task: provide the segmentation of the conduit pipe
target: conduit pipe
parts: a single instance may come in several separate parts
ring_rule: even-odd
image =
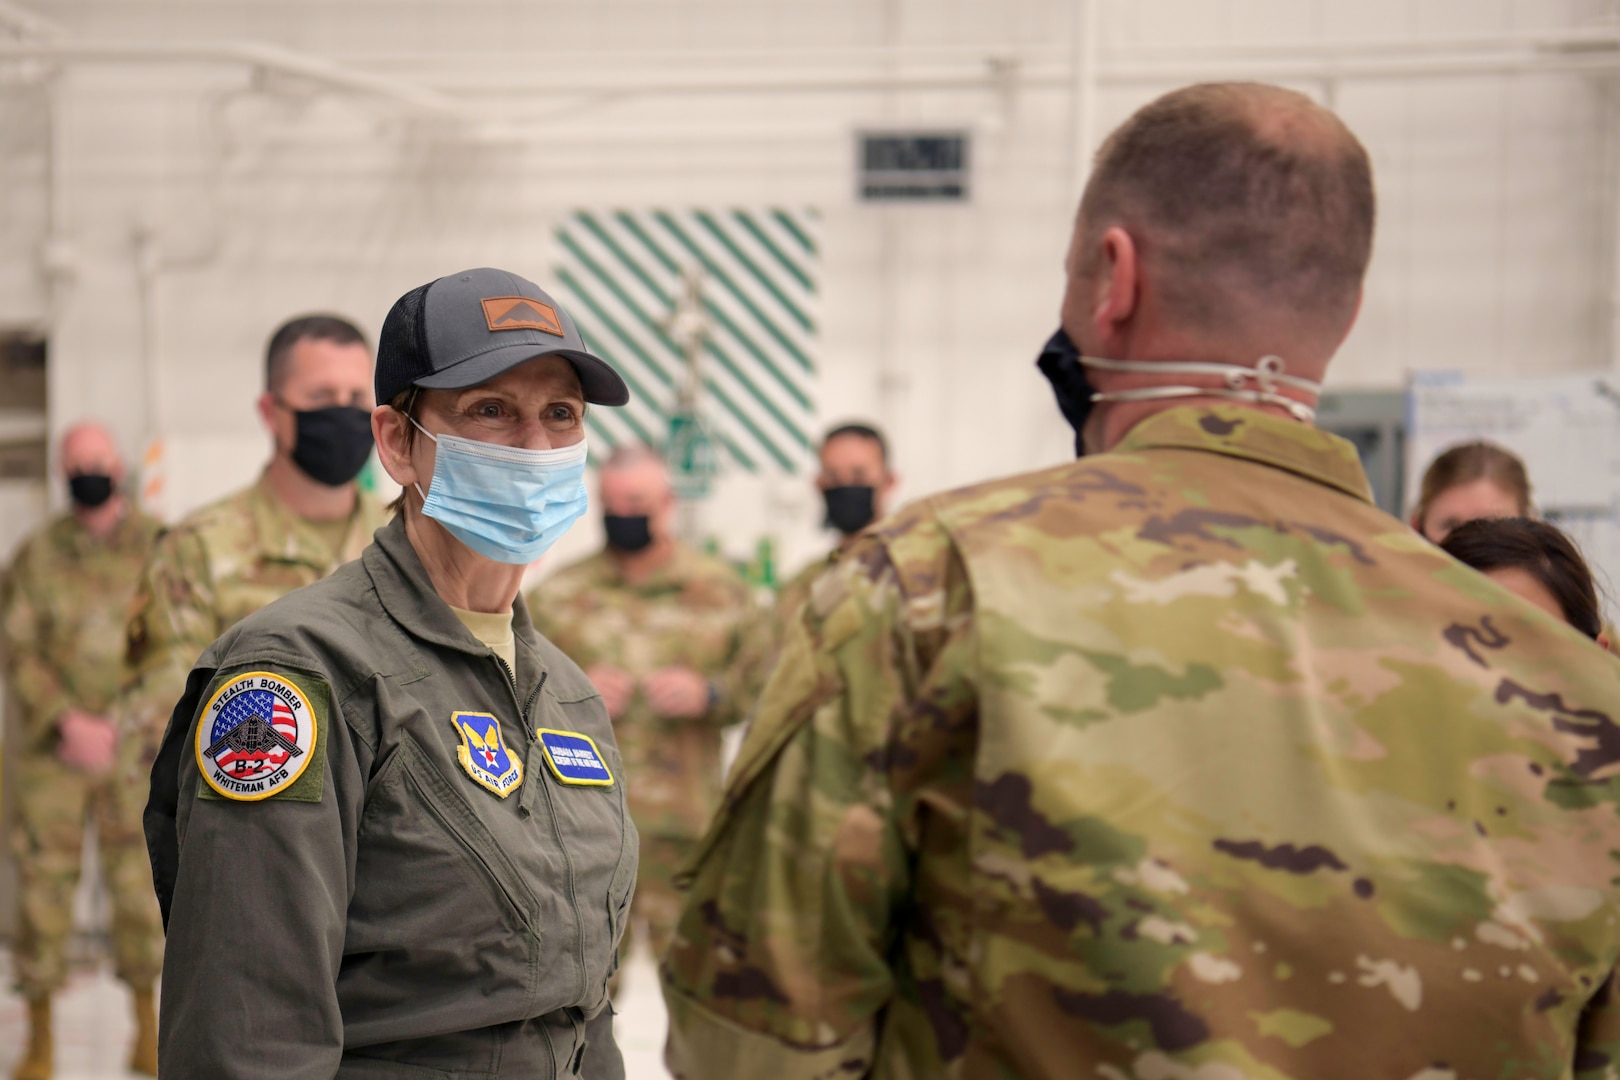
[[[8,0],[0,0],[0,25],[11,30],[19,36],[26,39],[47,40],[60,37],[66,32],[62,25]]]
[[[326,59],[266,44],[243,42],[120,42],[57,40],[0,42],[0,59],[103,63],[234,63],[299,78],[336,89],[382,99],[422,114],[471,119],[470,107],[439,91],[392,77],[361,71]]]
[[[1238,78],[1290,81],[1402,79],[1536,73],[1610,73],[1620,68],[1620,34],[1584,32],[1564,35],[1533,35],[1520,39],[1462,39],[1439,43],[1383,43],[1347,48],[1307,44],[1246,49],[1098,51],[1092,77],[1098,85],[1118,86]],[[887,70],[844,66],[716,70],[712,67],[648,73],[644,67],[613,71],[610,57],[593,58],[590,69],[549,68],[542,76],[506,80],[489,88],[494,92],[546,95],[550,97],[828,93],[867,93],[901,91],[998,91],[1007,87],[1074,89],[1077,77],[1074,58],[1031,60],[1016,51],[991,51],[958,60],[905,67],[903,63]],[[264,44],[31,40],[0,43],[0,58],[105,63],[237,63],[392,102],[420,114],[474,121],[474,105],[464,97],[327,59]]]

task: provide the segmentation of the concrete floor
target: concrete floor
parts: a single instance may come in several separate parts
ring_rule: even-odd
[[[132,1026],[127,993],[104,964],[79,970],[55,1003],[58,1079],[63,1080],[120,1080],[134,1075],[125,1071]],[[628,1080],[669,1080],[660,1060],[667,1022],[650,956],[639,950],[629,963],[615,1030],[626,1060]],[[5,950],[0,951],[0,1078],[9,1077],[12,1066],[21,1056],[26,1036],[25,1003],[10,990],[10,956]]]

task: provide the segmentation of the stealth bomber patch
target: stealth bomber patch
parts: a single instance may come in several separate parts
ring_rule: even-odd
[[[612,786],[613,778],[593,739],[582,733],[540,728],[535,731],[542,744],[545,759],[552,773],[561,783],[578,786]]]
[[[499,720],[490,713],[455,712],[450,721],[461,736],[462,744],[457,749],[458,759],[463,768],[475,782],[504,799],[521,784],[523,777],[522,762],[508,750],[503,741]]]
[[[288,798],[319,802],[321,796],[319,777],[313,785],[302,785],[299,792],[291,791],[317,756],[319,741],[317,711],[304,691],[287,675],[258,671],[236,676],[216,690],[203,709],[196,728],[196,759],[207,789],[221,797],[237,801],[258,801],[286,792]],[[324,775],[319,765],[315,773]]]

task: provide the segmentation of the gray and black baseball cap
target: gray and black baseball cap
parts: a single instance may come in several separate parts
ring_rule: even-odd
[[[481,384],[522,363],[541,356],[558,355],[568,359],[575,368],[587,402],[610,406],[626,405],[630,396],[624,380],[610,364],[589,352],[569,314],[535,284],[515,274],[491,268],[477,268],[443,277],[405,293],[390,309],[380,335],[374,382],[378,403],[386,403],[412,385],[430,389],[461,389]]]

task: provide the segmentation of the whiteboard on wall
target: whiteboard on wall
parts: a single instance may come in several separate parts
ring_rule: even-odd
[[[1422,373],[1412,381],[1408,407],[1407,514],[1418,497],[1423,472],[1438,454],[1456,443],[1482,439],[1498,443],[1517,454],[1526,463],[1539,513],[1565,530],[1578,544],[1596,572],[1611,614],[1616,610],[1620,580],[1620,373],[1596,371],[1590,373],[1509,378],[1468,378],[1456,373]]]

